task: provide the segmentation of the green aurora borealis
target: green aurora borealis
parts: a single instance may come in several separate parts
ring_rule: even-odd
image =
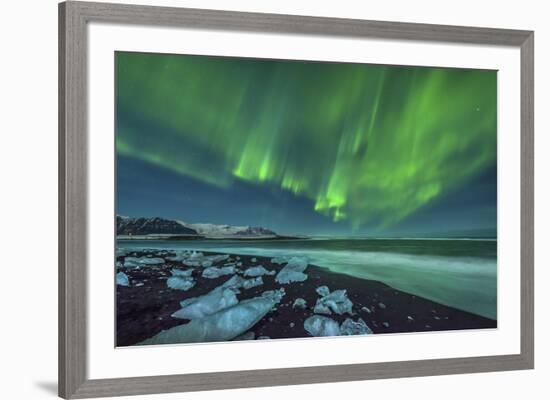
[[[391,227],[467,183],[474,177],[496,166],[497,114],[497,71],[287,61],[117,52],[116,57],[116,85],[117,115],[116,134],[117,154],[147,163],[219,188],[229,188],[237,182],[290,192],[297,197],[310,200],[312,209],[335,222],[349,224],[350,229],[358,229],[366,225]]]

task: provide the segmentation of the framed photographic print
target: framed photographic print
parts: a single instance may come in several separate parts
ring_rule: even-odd
[[[525,31],[81,2],[60,3],[60,352],[59,393],[64,399],[476,372],[533,368],[533,32]]]

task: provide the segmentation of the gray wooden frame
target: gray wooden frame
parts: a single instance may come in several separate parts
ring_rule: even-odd
[[[64,398],[83,398],[299,384],[496,371],[530,369],[534,367],[534,144],[534,33],[530,31],[372,21],[175,8],[84,2],[67,2],[59,4],[59,395]],[[211,373],[90,380],[86,371],[87,325],[87,174],[87,23],[94,21],[125,24],[155,25],[244,31],[429,41],[511,46],[521,49],[521,266],[521,333],[521,353],[493,356],[409,361]]]

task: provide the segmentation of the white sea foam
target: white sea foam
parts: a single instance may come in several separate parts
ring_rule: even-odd
[[[380,281],[396,289],[416,295],[450,306],[490,318],[496,319],[497,279],[496,259],[467,257],[454,257],[380,252],[300,249],[292,251],[291,255],[307,256],[311,264],[327,268],[334,272],[345,274],[360,278]],[[261,255],[267,253],[268,258],[284,254],[289,254],[289,250],[271,249],[239,248],[238,251],[245,254]]]

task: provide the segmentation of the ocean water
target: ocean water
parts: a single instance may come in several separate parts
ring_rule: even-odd
[[[497,319],[497,240],[483,239],[308,239],[306,240],[284,240],[270,241],[248,240],[191,240],[187,241],[119,240],[117,244],[118,248],[144,248],[181,250],[185,249],[270,257],[299,255],[308,257],[311,263],[338,273],[350,275],[357,278],[381,281],[396,289],[432,300],[439,303],[493,319]]]

